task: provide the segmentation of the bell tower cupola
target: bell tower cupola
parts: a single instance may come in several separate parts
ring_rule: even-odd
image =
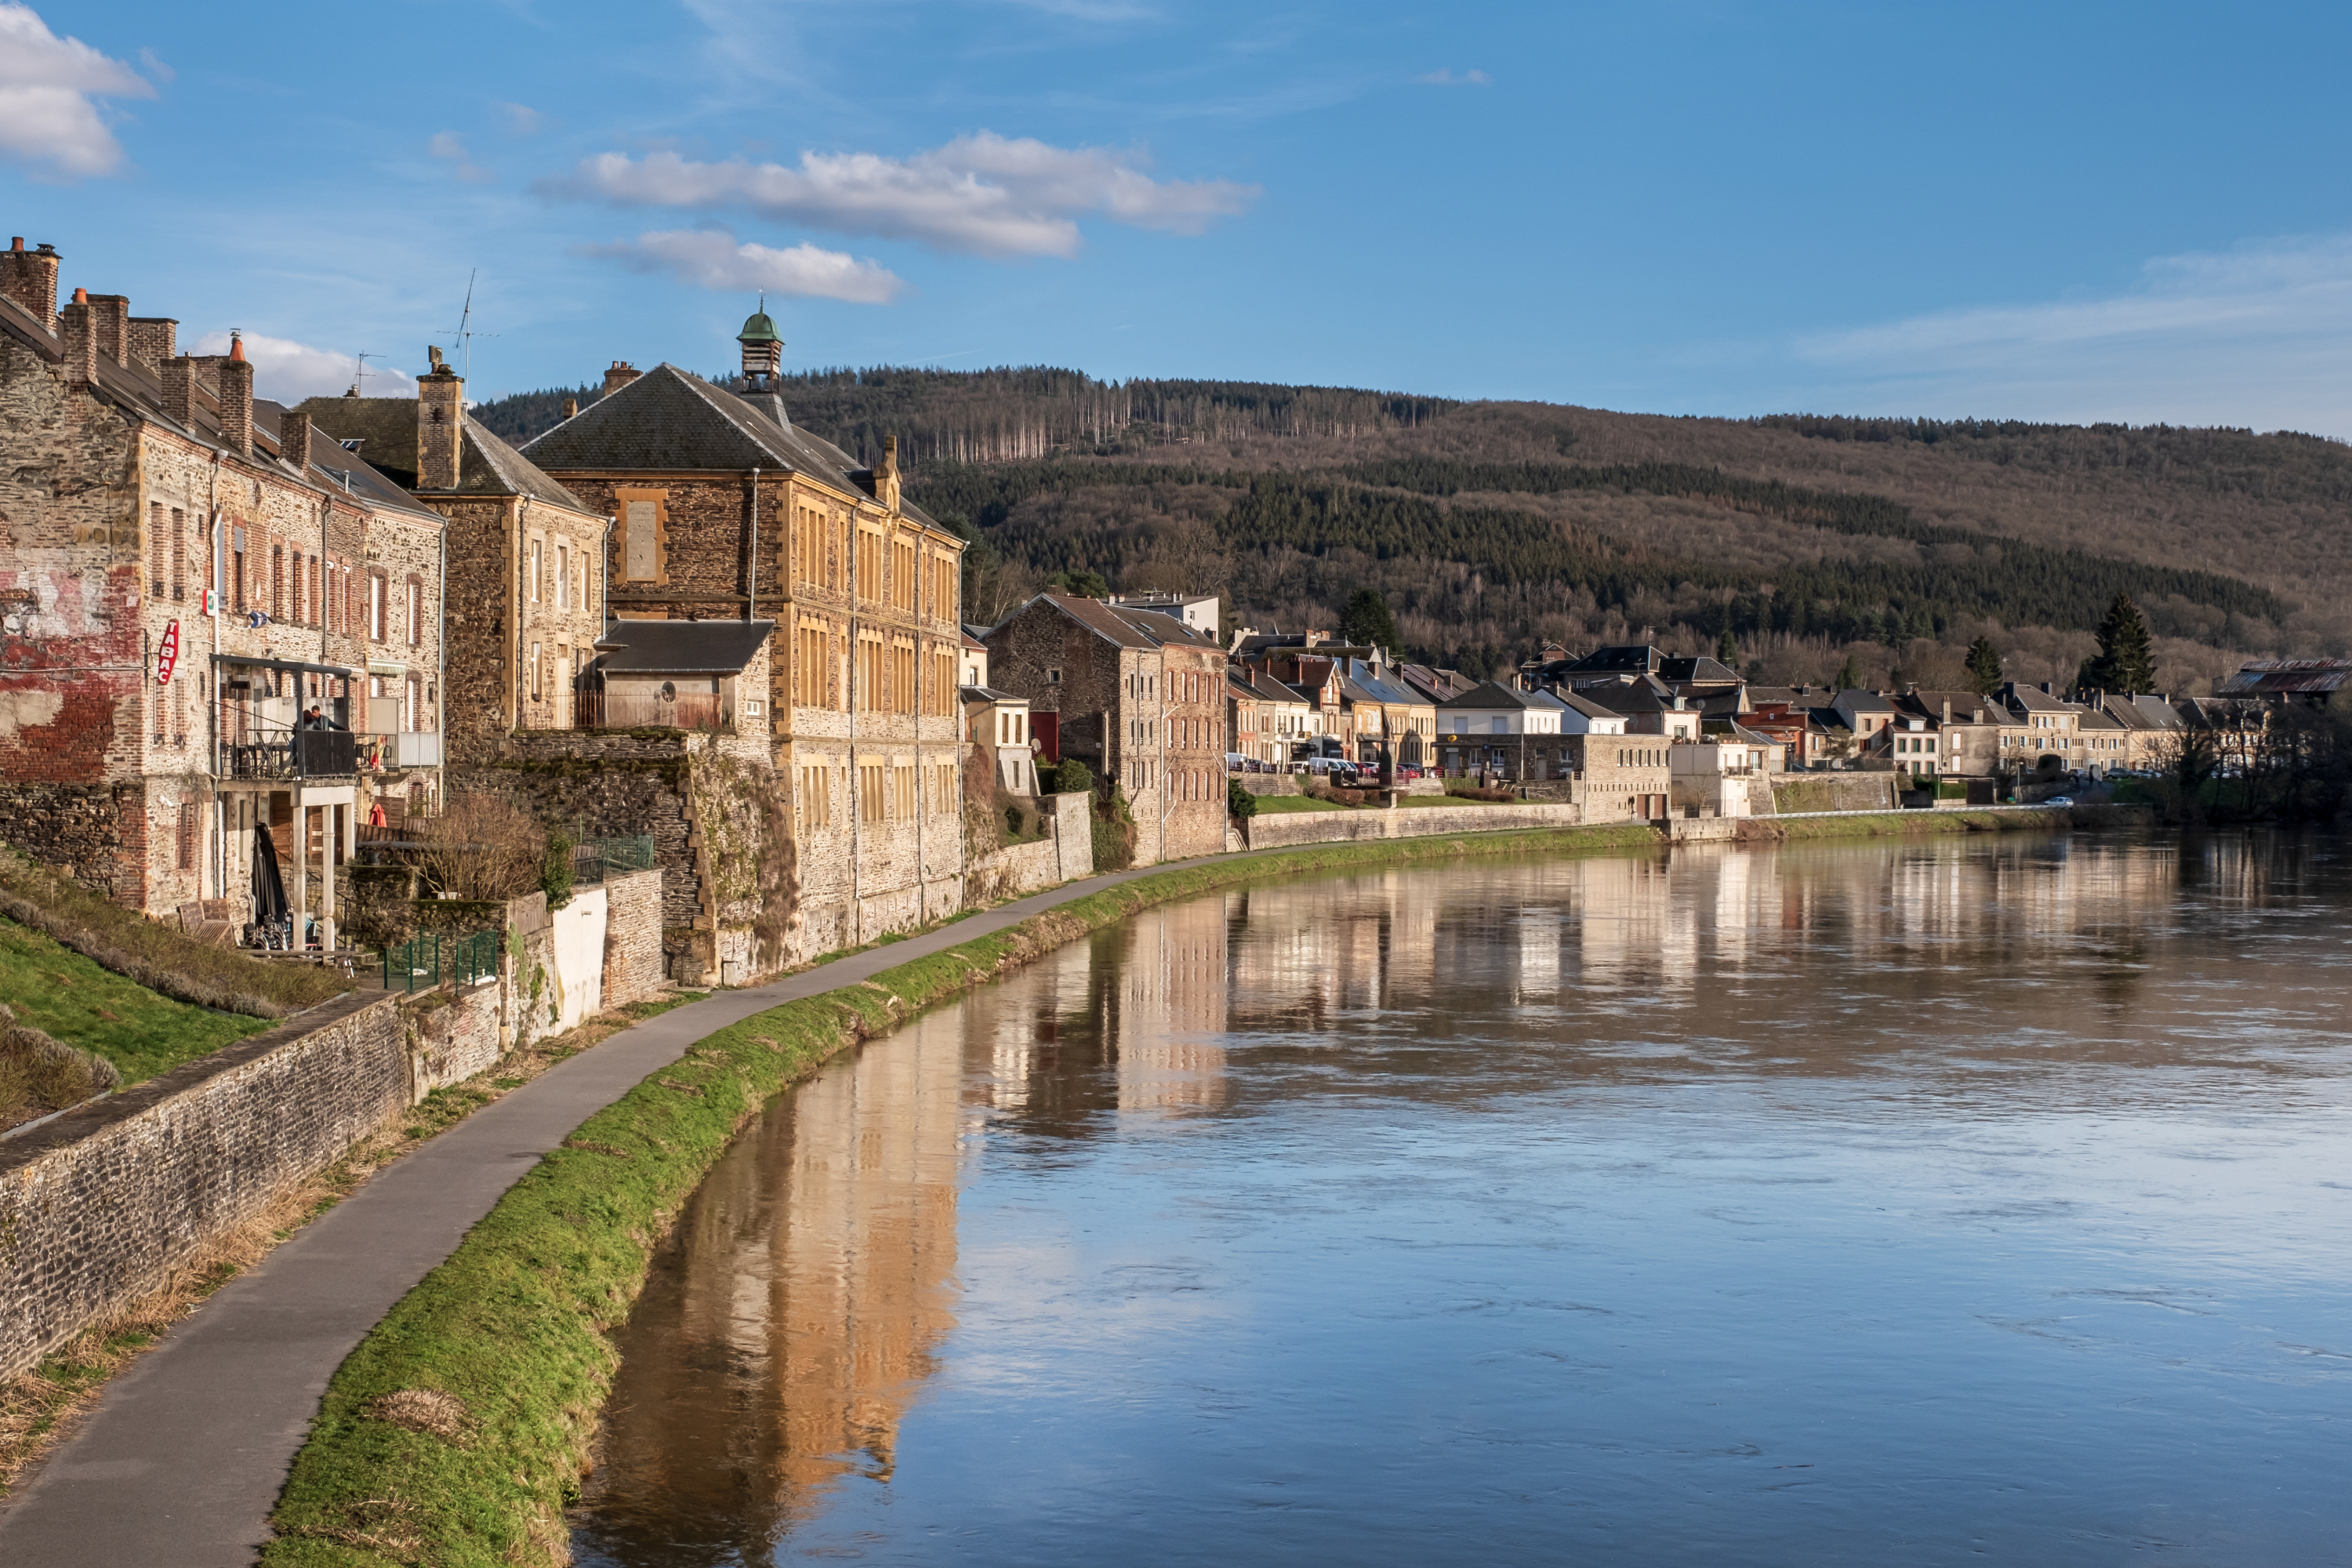
[[[747,319],[737,338],[741,349],[741,366],[745,393],[774,395],[780,391],[778,384],[784,344],[771,317],[765,312],[763,297],[759,310]]]

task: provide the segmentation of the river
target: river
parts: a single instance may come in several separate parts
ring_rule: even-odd
[[[648,1565],[858,1561],[889,1564],[2044,1563],[2314,1564],[2352,1563],[2352,856],[2338,839],[2251,836],[2166,841],[2015,837],[1460,865],[1273,884],[1149,911],[836,1060],[749,1128],[690,1204],[622,1336],[623,1363],[573,1530],[581,1563]]]

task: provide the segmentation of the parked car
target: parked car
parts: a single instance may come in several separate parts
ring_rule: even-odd
[[[1328,757],[1305,759],[1302,769],[1312,776],[1322,777],[1336,784],[1351,785],[1356,782],[1358,775],[1357,766],[1343,758]]]
[[[2072,796],[2063,795],[2047,798],[2040,804],[2051,807],[2072,807],[2075,803]]]

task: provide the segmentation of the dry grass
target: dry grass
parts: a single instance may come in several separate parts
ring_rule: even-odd
[[[0,1386],[0,1495],[70,1430],[73,1420],[96,1401],[108,1380],[226,1283],[421,1142],[520,1088],[557,1063],[649,1016],[701,994],[686,993],[593,1017],[567,1035],[533,1042],[471,1079],[438,1091],[358,1142],[336,1164],[279,1193],[260,1211],[175,1264],[158,1288],[117,1313],[93,1323],[31,1372]],[[372,1524],[368,1532],[390,1540],[397,1535],[387,1514],[382,1528]],[[450,1397],[415,1391],[418,1400]]]
[[[463,1445],[472,1430],[473,1420],[464,1403],[456,1396],[441,1391],[403,1389],[381,1396],[369,1404],[370,1415],[388,1424],[436,1436],[453,1444]]]

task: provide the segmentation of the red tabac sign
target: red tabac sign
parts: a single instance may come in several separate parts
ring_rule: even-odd
[[[175,666],[180,646],[180,628],[178,621],[174,620],[169,624],[162,638],[157,656],[156,681],[158,685],[168,684]]]

